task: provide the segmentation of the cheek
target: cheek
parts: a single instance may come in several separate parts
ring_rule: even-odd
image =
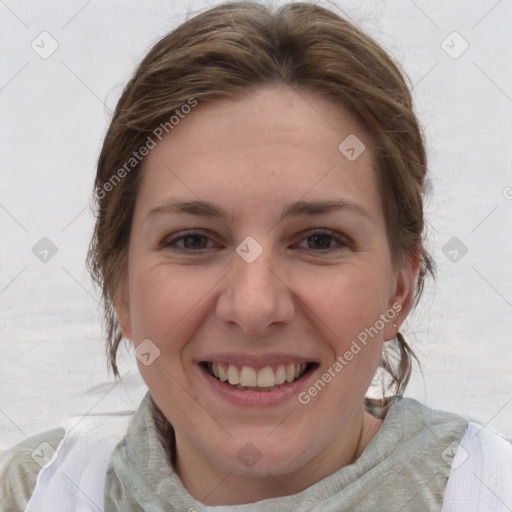
[[[322,275],[317,272],[313,276],[302,275],[300,279],[303,292],[301,297],[309,309],[325,324],[325,329],[331,334],[326,338],[345,342],[349,338],[355,337],[363,330],[373,325],[385,309],[387,302],[386,287],[382,276],[376,276],[368,268],[347,267],[333,272],[329,270]]]
[[[146,384],[151,391],[156,402],[166,415],[175,419],[177,415],[187,416],[187,411],[195,407],[195,398],[188,393],[183,393],[183,389],[191,389],[186,366],[191,363],[183,355],[188,342],[196,330],[205,312],[202,300],[211,286],[205,276],[201,276],[196,268],[174,270],[170,265],[138,266],[130,273],[130,309],[132,318],[133,336],[136,347],[143,340],[149,339],[159,350],[158,356],[148,365],[144,364],[141,359],[136,359],[139,371]],[[174,404],[169,409],[169,403]]]
[[[354,271],[327,273],[321,278],[302,280],[314,290],[305,300],[306,310],[312,311],[309,317],[315,321],[316,336],[319,331],[328,346],[329,358],[324,364],[315,382],[299,397],[300,404],[307,404],[315,413],[309,416],[313,418],[323,417],[333,419],[325,423],[335,429],[347,419],[340,411],[353,411],[361,402],[373,380],[381,358],[383,347],[383,337],[382,330],[375,327],[385,309],[386,301],[386,286],[370,272]]]
[[[379,320],[381,314],[385,312],[387,301],[385,281],[382,275],[376,276],[369,267],[345,267],[344,269],[319,275],[301,278],[305,289],[314,290],[302,295],[307,309],[313,313],[308,315],[315,324],[316,337],[319,331],[328,345],[329,360],[324,363],[323,375],[330,383],[324,398],[314,405],[320,408],[317,413],[330,414],[329,407],[338,410],[347,406],[347,400],[355,405],[364,395],[373,379],[381,358],[383,347],[383,332]]]
[[[135,340],[146,337],[157,340],[161,343],[164,339],[175,338],[173,331],[187,324],[188,315],[198,303],[205,292],[204,280],[199,279],[197,274],[185,269],[173,270],[163,264],[152,268],[140,268],[134,270],[130,284],[130,307],[133,329],[136,336]]]

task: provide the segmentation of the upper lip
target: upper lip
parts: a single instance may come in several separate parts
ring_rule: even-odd
[[[303,364],[316,362],[315,358],[310,358],[302,356],[285,354],[275,354],[253,355],[229,352],[230,353],[216,353],[208,354],[196,360],[197,363],[211,362],[220,363],[233,364],[240,367],[245,366],[256,368],[263,368],[269,366],[276,366],[282,364]]]

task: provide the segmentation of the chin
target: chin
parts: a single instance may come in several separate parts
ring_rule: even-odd
[[[202,453],[212,450],[212,455],[227,471],[242,475],[249,475],[253,477],[266,477],[270,474],[274,476],[290,473],[307,463],[309,459],[302,443],[297,441],[295,436],[285,435],[281,436],[270,434],[273,439],[269,439],[269,433],[273,429],[264,429],[264,431],[259,430],[257,435],[246,434],[242,436],[238,433],[229,438],[229,441],[219,442]],[[300,439],[307,439],[312,437],[300,435]],[[223,445],[224,449],[220,453],[217,447]]]

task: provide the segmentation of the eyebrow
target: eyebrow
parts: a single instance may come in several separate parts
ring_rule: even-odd
[[[289,217],[308,216],[314,216],[342,210],[350,211],[370,219],[370,216],[366,210],[357,204],[344,200],[324,200],[322,201],[299,201],[288,205],[284,208],[279,221]],[[165,214],[186,214],[217,219],[225,220],[229,217],[224,210],[212,202],[196,200],[198,201],[189,201],[167,202],[150,210],[146,216],[146,220],[156,215]]]

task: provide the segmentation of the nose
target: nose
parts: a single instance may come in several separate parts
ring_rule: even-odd
[[[295,304],[293,292],[286,283],[285,273],[279,265],[276,257],[271,250],[265,250],[253,261],[249,258],[245,259],[237,253],[234,254],[233,267],[224,280],[224,286],[217,303],[217,318],[226,325],[238,327],[242,334],[247,334],[263,336],[267,334],[278,325],[282,326],[291,321],[295,313]]]

